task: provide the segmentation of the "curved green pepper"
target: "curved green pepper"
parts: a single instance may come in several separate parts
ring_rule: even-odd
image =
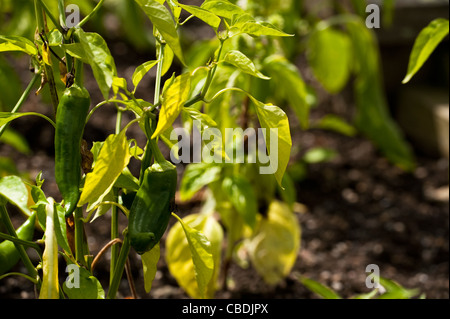
[[[177,171],[175,166],[169,162],[165,161],[161,161],[146,169],[141,186],[134,200],[130,211],[128,228],[129,232],[131,246],[141,255],[151,250],[160,240],[168,226],[175,200],[175,195],[177,184]]]
[[[81,180],[81,155],[80,151],[82,138],[86,119],[89,111],[90,103],[90,96],[86,89],[74,84],[65,91],[59,103],[56,116],[55,151],[55,174],[56,182],[64,200],[64,204],[67,216],[71,215],[75,210],[80,197],[80,193],[79,189]]]
[[[20,259],[20,256],[13,242],[6,240],[0,243],[0,275],[4,274],[17,264]],[[19,239],[26,240],[32,240],[34,234],[36,214],[33,214],[23,225],[16,230],[16,233]]]

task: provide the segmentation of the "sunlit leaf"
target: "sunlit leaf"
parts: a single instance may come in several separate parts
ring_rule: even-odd
[[[76,37],[79,39],[79,43],[67,44],[61,46],[68,51],[71,55],[82,60],[85,63],[91,66],[94,76],[105,99],[109,99],[109,93],[112,87],[114,78],[117,74],[115,63],[110,51],[104,39],[98,33],[89,33],[85,32],[81,29],[77,29],[75,32]]]
[[[28,54],[29,55],[34,56],[38,54],[38,52],[33,42],[27,39],[27,38],[16,36],[6,36],[0,35],[0,52],[11,51],[20,51]]]
[[[160,244],[158,243],[153,249],[146,253],[141,256],[143,267],[144,279],[145,289],[147,293],[150,293],[152,286],[153,281],[155,278],[157,270],[157,264],[160,258]]]
[[[252,36],[262,36],[285,37],[292,37],[293,35],[283,32],[273,25],[269,23],[265,22],[250,21],[245,23],[240,27],[238,28],[233,28],[230,33],[230,36],[233,36],[241,34],[248,34]]]
[[[234,50],[228,52],[224,58],[223,62],[230,63],[241,71],[250,75],[260,78],[264,80],[268,80],[271,79],[260,72],[259,72],[253,62],[246,56],[242,52]]]
[[[223,238],[223,233],[221,227],[212,216],[198,215],[191,215],[173,226],[169,232],[166,242],[166,259],[170,272],[176,279],[179,285],[193,298],[213,298],[217,288],[216,283],[220,267],[221,245]]]
[[[180,42],[173,18],[168,9],[161,3],[157,1],[153,0],[135,0],[139,5],[148,17],[154,26],[159,32],[168,45],[173,51],[175,55],[179,58],[182,63],[184,63],[184,59]]]
[[[200,7],[178,3],[179,6],[194,16],[200,19],[212,27],[216,30],[218,29],[221,23],[221,19],[216,15],[205,9]]]
[[[246,244],[249,252],[252,263],[259,275],[270,285],[275,285],[288,276],[297,259],[300,243],[301,229],[296,217],[289,207],[285,203],[274,201],[269,207],[267,217],[262,218],[259,225],[258,230],[252,239]]]
[[[253,98],[252,99],[256,106],[256,112],[262,128],[266,129],[264,136],[267,148],[270,158],[268,173],[271,170],[275,176],[278,183],[282,186],[282,180],[289,162],[291,153],[292,143],[290,129],[290,125],[286,114],[282,109],[277,106],[262,103]],[[277,148],[271,143],[272,139],[277,140]]]
[[[162,101],[162,105],[158,123],[157,127],[152,137],[152,139],[157,137],[172,126],[175,121],[180,114],[185,103],[189,97],[191,76],[189,72],[177,77],[173,83],[169,88],[164,90]]]
[[[158,64],[158,61],[148,61],[137,67],[132,77],[132,82],[136,89],[137,87],[143,78],[152,68]]]
[[[231,3],[232,2],[224,1],[207,1],[202,4],[201,8],[202,8],[211,12],[218,16],[223,17],[228,19],[232,19],[234,15],[239,15],[246,14],[246,12],[238,6]]]
[[[408,83],[421,68],[444,38],[449,34],[449,21],[445,19],[436,19],[429,24],[426,28],[422,30],[415,42],[413,50],[411,54],[407,75],[403,81],[404,84]]]
[[[93,171],[87,174],[84,188],[82,192],[78,206],[82,206],[87,203],[89,203],[88,211],[92,210],[95,206],[101,202],[104,196],[110,192],[114,184],[130,161],[131,157],[125,130],[123,130],[119,135],[110,135],[106,140],[98,156]]]
[[[45,242],[45,247],[43,255],[42,268],[43,275],[41,288],[39,296],[39,299],[59,299],[58,267],[58,246],[54,226],[54,201],[50,198],[46,208],[46,219]]]

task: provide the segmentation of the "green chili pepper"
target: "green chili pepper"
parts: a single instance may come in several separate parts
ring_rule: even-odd
[[[20,256],[13,242],[6,240],[0,243],[0,275],[4,274],[17,264],[20,259]],[[34,233],[36,214],[33,214],[21,227],[16,230],[16,233],[19,239],[26,240],[32,240]]]
[[[135,249],[138,254],[143,254],[151,250],[160,240],[167,228],[171,215],[173,209],[177,184],[177,174],[176,167],[169,162],[165,161],[161,161],[154,164],[145,171],[141,186],[134,200],[130,211],[129,220],[129,233],[131,246]]]
[[[81,180],[81,155],[80,151],[82,138],[86,119],[89,111],[90,103],[90,96],[86,89],[74,84],[65,91],[59,103],[56,118],[55,149],[55,174],[56,182],[62,195],[67,216],[71,215],[75,210],[80,197],[80,193],[79,188]]]

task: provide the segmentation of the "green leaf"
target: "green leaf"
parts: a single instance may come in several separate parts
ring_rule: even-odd
[[[58,267],[58,245],[54,225],[54,203],[53,199],[49,199],[49,202],[46,207],[46,219],[45,242],[45,247],[43,255],[42,268],[43,273],[42,284],[39,296],[39,299],[59,299]]]
[[[191,228],[191,232],[201,232],[208,238],[210,245],[205,254],[207,267],[206,268],[207,275],[204,281],[211,275],[211,279],[205,285],[198,281],[198,275],[196,274],[199,270],[192,252],[191,243],[189,243],[183,227],[181,223],[175,224],[169,231],[166,242],[166,260],[170,271],[177,281],[180,286],[185,290],[187,294],[193,298],[204,298],[208,299],[213,298],[217,288],[217,280],[220,272],[221,258],[221,249],[224,236],[222,228],[212,215],[206,215],[194,214],[183,219],[184,226]],[[211,263],[214,269],[211,273]],[[209,254],[212,253],[212,260]]]
[[[136,91],[137,87],[143,78],[153,67],[157,65],[159,61],[148,61],[136,68],[136,69],[132,77],[132,82],[135,87],[135,90],[133,91]]]
[[[68,266],[71,266],[67,269],[72,269],[73,273],[69,273],[69,276],[63,285],[63,292],[67,295],[69,299],[73,299],[77,300],[86,299],[90,300],[101,299],[105,299],[105,294],[103,289],[99,280],[95,277],[86,269],[82,267],[78,267],[76,264],[69,263]]]
[[[123,130],[119,135],[110,135],[106,140],[102,148],[101,149],[92,172],[87,174],[84,188],[81,194],[80,200],[78,204],[80,207],[87,203],[90,203],[86,211],[90,211],[102,201],[103,197],[107,195],[114,185],[114,184],[130,161],[131,157],[125,130]]]
[[[257,198],[252,185],[248,180],[243,177],[237,176],[232,176],[224,179],[222,188],[230,201],[241,216],[247,225],[254,229],[256,225],[256,220],[258,212],[258,205]]]
[[[162,76],[164,76],[170,69],[173,63],[174,57],[174,53],[172,49],[168,46],[166,46],[164,52],[163,64],[162,69]]]
[[[246,55],[239,51],[233,50],[229,52],[228,52],[224,58],[223,62],[230,63],[241,71],[250,75],[260,78],[264,80],[269,80],[271,79],[260,72],[259,72],[254,64]]]
[[[315,293],[324,299],[342,299],[339,295],[330,288],[318,282],[308,278],[302,277],[299,281],[311,291]]]
[[[63,44],[62,47],[70,54],[74,57],[80,59],[85,63],[91,66],[94,76],[105,99],[109,99],[109,93],[112,87],[114,78],[117,76],[117,72],[114,60],[108,47],[104,39],[98,33],[87,33],[80,29],[75,30],[75,36],[79,38],[79,43],[69,44]]]
[[[126,167],[115,182],[114,187],[119,188],[125,189],[125,190],[133,192],[137,192],[139,189],[139,180],[135,177],[132,174],[128,168]]]
[[[72,255],[72,253],[68,242],[66,230],[66,225],[65,210],[61,205],[57,204],[56,205],[56,212],[54,215],[54,226],[55,234],[57,241],[58,245],[62,248],[67,255]]]
[[[379,292],[378,289],[375,289],[371,291],[372,292],[357,295],[352,297],[351,299],[364,300],[369,300],[374,298],[378,293]]]
[[[37,116],[45,119],[54,126],[56,125],[47,118],[43,114],[33,112],[21,113],[20,113],[0,112],[0,127],[1,127],[21,117],[30,116]]]
[[[254,268],[258,273],[268,284],[273,285],[277,284],[289,275],[296,261],[300,247],[301,229],[297,218],[287,204],[275,201],[270,204],[267,216],[266,218],[262,218],[255,234],[246,244],[247,249]]]
[[[357,71],[357,77],[355,83],[355,90],[357,110],[355,122],[358,129],[369,138],[392,163],[407,171],[414,170],[416,163],[414,154],[410,146],[406,141],[402,132],[396,123],[391,117],[383,88],[382,80],[379,72],[381,65],[378,48],[376,44],[375,37],[365,26],[362,22],[350,21],[347,25],[354,46],[355,68]]]
[[[270,170],[274,172],[278,184],[282,187],[282,180],[289,162],[291,153],[292,142],[288,118],[285,112],[277,106],[263,103],[251,97],[256,106],[256,112],[262,128],[266,129],[264,136],[267,148],[270,158]],[[273,145],[270,144],[274,134],[277,141],[277,148]]]
[[[257,37],[260,36],[284,37],[291,37],[295,35],[288,34],[280,30],[271,24],[266,22],[249,21],[249,22],[244,23],[241,27],[237,28],[232,28],[230,32],[230,37],[235,36],[241,34],[246,34]]]
[[[18,151],[26,155],[30,155],[31,154],[31,150],[26,139],[20,134],[16,131],[10,128],[8,128],[0,137],[0,142],[10,145]]]
[[[265,68],[273,80],[271,82],[274,86],[274,90],[279,91],[289,103],[291,108],[293,109],[297,116],[304,130],[309,128],[309,121],[310,107],[308,101],[308,94],[307,87],[297,67],[288,61],[284,57],[278,56],[271,56],[265,60],[264,65]]]
[[[218,180],[219,180],[222,169],[219,166],[211,164],[192,164],[187,166],[182,179],[180,189],[180,196],[182,201],[187,201],[191,199],[195,194],[205,186]]]
[[[203,21],[212,27],[217,31],[221,23],[221,19],[218,16],[211,12],[203,8],[195,6],[189,5],[185,5],[177,2],[178,5],[189,13]]]
[[[32,56],[34,56],[38,54],[38,52],[33,42],[27,39],[27,38],[16,36],[4,36],[0,35],[0,52],[13,51],[20,51]]]
[[[159,32],[169,47],[173,50],[174,54],[178,57],[183,64],[185,64],[181,46],[179,38],[172,15],[164,5],[157,1],[153,0],[135,0],[151,21],[154,26]]]
[[[303,156],[303,161],[304,161],[309,164],[314,164],[326,162],[333,160],[337,155],[337,152],[334,150],[326,148],[317,147],[310,150]]]
[[[246,14],[246,12],[238,6],[231,3],[227,1],[207,1],[202,4],[201,8],[213,13],[218,16],[226,18],[231,20],[232,19],[234,15],[241,15]]]
[[[216,127],[218,126],[216,122],[207,114],[202,113],[198,110],[192,107],[185,107],[182,109],[183,113],[187,114],[192,120],[196,120],[202,123],[202,126],[212,127]]]
[[[330,114],[323,117],[314,127],[319,129],[331,131],[347,136],[352,137],[356,136],[358,132],[354,126],[350,124],[340,117],[335,115]]]
[[[381,299],[410,299],[419,295],[420,291],[416,289],[407,289],[403,287],[398,283],[392,280],[391,280],[381,277],[380,279],[380,283],[386,290],[387,291],[378,298]]]
[[[449,21],[446,19],[436,19],[429,24],[425,29],[423,29],[416,40],[410,59],[407,75],[403,81],[403,84],[407,84],[422,67],[429,58],[434,51],[441,42],[449,33]]]
[[[25,214],[30,217],[31,213],[28,207],[28,203],[29,193],[25,185],[19,176],[7,176],[0,179],[0,201],[6,200],[21,210]]]
[[[128,87],[126,79],[114,76],[112,86],[114,94],[114,97],[117,97],[118,93],[119,93],[120,89],[128,93]]]
[[[338,93],[343,89],[349,80],[352,62],[352,48],[351,41],[348,35],[343,32],[329,28],[317,28],[310,36],[308,48],[308,59],[316,77],[327,91],[331,93]]]
[[[177,77],[174,82],[168,89],[164,89],[164,92],[162,98],[162,105],[158,123],[157,127],[152,137],[152,139],[157,137],[172,126],[175,121],[180,114],[185,103],[188,100],[190,91],[191,73],[186,73]]]
[[[156,275],[157,269],[157,264],[160,258],[160,244],[158,243],[152,250],[142,255],[141,258],[143,266],[143,267],[145,290],[148,293],[150,293],[152,286],[153,281]]]

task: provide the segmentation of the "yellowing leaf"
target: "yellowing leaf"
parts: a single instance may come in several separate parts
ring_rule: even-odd
[[[82,192],[78,206],[82,206],[87,203],[89,203],[88,212],[97,206],[110,191],[114,185],[114,184],[130,161],[131,157],[125,130],[124,130],[118,135],[110,135],[105,142],[99,154],[92,172],[87,174],[84,188]]]
[[[296,217],[289,207],[285,203],[274,201],[270,206],[268,212],[268,216],[260,221],[259,230],[251,240],[246,244],[249,252],[252,263],[256,270],[268,284],[275,285],[285,278],[290,272],[296,261],[300,246],[301,234],[301,229]]]
[[[39,299],[59,299],[58,267],[58,249],[57,240],[54,227],[54,203],[53,199],[49,198],[49,202],[46,206],[46,219],[45,242],[45,249],[43,255],[43,276]]]
[[[51,57],[49,47],[45,44],[43,44],[42,49],[42,56],[44,63],[50,66],[52,65]]]
[[[177,281],[180,286],[185,290],[187,294],[193,298],[213,298],[217,288],[217,279],[220,271],[221,251],[221,246],[223,238],[223,232],[221,227],[213,217],[204,215],[195,214],[187,217],[180,223],[175,224],[169,232],[166,242],[166,260],[170,271]]]
[[[159,242],[152,250],[142,255],[141,258],[143,266],[144,278],[145,289],[147,293],[150,293],[152,286],[153,281],[156,275],[157,269],[157,264],[160,258],[160,247]]]
[[[191,73],[186,73],[176,78],[173,83],[170,87],[164,90],[162,102],[162,106],[157,127],[152,137],[152,140],[156,138],[168,129],[172,127],[172,125],[180,114],[185,103],[189,97],[191,78]]]

